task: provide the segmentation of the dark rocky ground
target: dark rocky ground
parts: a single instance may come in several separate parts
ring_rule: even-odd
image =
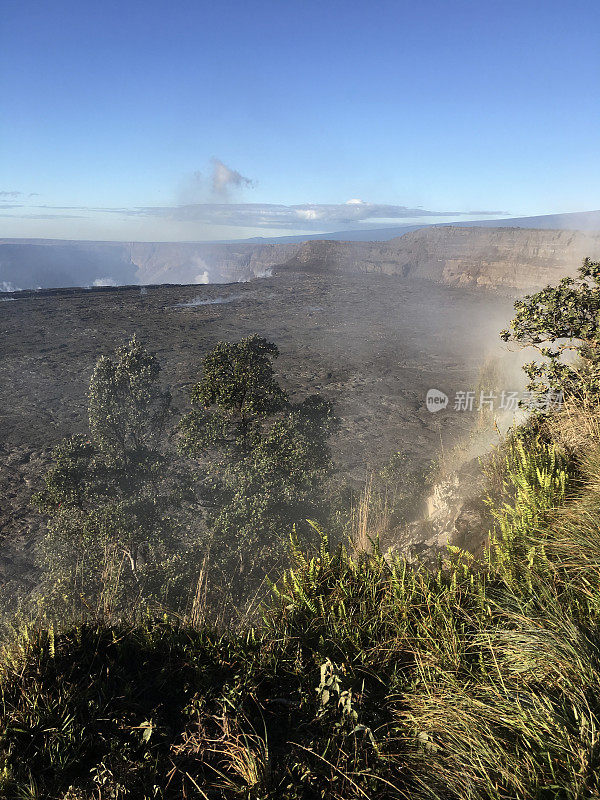
[[[475,389],[480,364],[510,317],[512,303],[507,297],[426,283],[406,282],[396,276],[361,275],[327,276],[296,273],[244,284],[59,290],[18,293],[15,300],[0,303],[0,538],[2,550],[0,573],[17,569],[21,554],[34,544],[42,522],[28,504],[33,491],[39,488],[51,447],[63,437],[86,429],[86,389],[96,358],[111,351],[134,333],[161,358],[164,382],[172,387],[175,408],[186,411],[190,386],[198,379],[202,357],[218,340],[235,340],[255,332],[265,336],[281,348],[277,368],[283,384],[298,398],[317,391],[335,401],[344,426],[333,446],[340,472],[358,481],[370,468],[384,463],[393,451],[404,451],[413,463],[428,461],[438,453],[442,439],[446,447],[467,433],[474,415],[447,410],[434,415],[426,410],[424,399],[427,388],[440,388],[452,396],[457,389]],[[196,298],[227,302],[177,307]]]

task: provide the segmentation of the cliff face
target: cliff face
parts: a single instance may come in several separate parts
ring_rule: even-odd
[[[95,281],[112,282],[123,285],[137,283],[136,268],[131,261],[127,246],[121,243],[103,243],[49,240],[0,240],[0,290],[19,289],[51,288],[92,285]]]
[[[422,229],[387,242],[363,242],[355,243],[316,241],[303,243],[298,252],[281,268],[291,270],[326,272],[373,272],[429,280],[450,285],[481,286],[489,288],[528,289],[544,285],[565,274],[573,274],[585,256],[600,260],[600,233],[557,230],[544,230],[509,228],[477,228],[442,227]]]
[[[425,237],[423,229],[400,239],[405,261],[409,266],[409,274],[438,281],[446,284],[525,289],[544,285],[566,274],[573,274],[586,256],[600,260],[600,234],[574,231],[507,228],[490,229],[453,227],[448,229],[432,228]]]
[[[255,244],[134,243],[127,245],[130,258],[137,269],[137,281],[142,284],[181,283],[188,284],[244,281],[268,276],[273,267],[290,259],[298,249],[299,244]]]
[[[0,240],[0,290],[4,282],[15,287],[24,288],[91,285],[95,282],[122,284],[199,283],[223,283],[249,280],[270,275],[272,271],[332,273],[376,273],[431,280],[443,284],[519,290],[542,286],[565,274],[573,274],[585,256],[600,260],[600,232],[506,228],[460,227],[430,227],[411,232],[389,241],[373,242],[350,242],[317,240],[294,243],[256,244],[67,242],[36,240]]]
[[[268,275],[272,267],[289,259],[298,250],[299,244],[239,244],[90,242],[47,240],[0,240],[0,290],[6,284],[18,289],[67,287],[92,285],[96,282],[120,285],[173,283],[177,284],[212,283],[243,281]]]

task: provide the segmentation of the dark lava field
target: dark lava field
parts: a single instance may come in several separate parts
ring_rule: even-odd
[[[335,402],[343,426],[333,445],[336,461],[343,474],[360,481],[371,467],[383,464],[392,452],[402,451],[415,461],[427,461],[438,453],[442,439],[446,445],[465,435],[474,422],[475,413],[452,411],[453,392],[476,388],[479,369],[490,349],[499,347],[498,331],[509,322],[512,306],[511,300],[491,293],[406,281],[395,276],[361,275],[326,276],[295,273],[241,284],[49,290],[4,295],[0,309],[0,537],[7,547],[17,539],[30,538],[41,523],[28,504],[32,492],[38,489],[50,447],[69,434],[86,431],[86,389],[95,361],[135,334],[161,359],[163,382],[171,387],[177,411],[187,411],[189,390],[199,377],[203,355],[220,340],[236,340],[255,332],[275,342],[281,351],[275,367],[283,385],[297,398],[319,392]],[[425,409],[425,395],[429,388],[440,388],[450,396],[449,409],[433,415]]]

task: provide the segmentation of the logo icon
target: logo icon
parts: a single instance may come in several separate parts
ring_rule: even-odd
[[[440,390],[434,389],[429,389],[426,395],[426,405],[428,410],[433,413],[437,412],[445,408],[448,404],[448,396]]]

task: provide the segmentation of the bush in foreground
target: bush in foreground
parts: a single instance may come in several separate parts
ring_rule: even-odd
[[[307,559],[296,549],[296,565],[276,587],[262,624],[237,635],[162,620],[132,627],[88,624],[62,632],[23,632],[2,658],[0,752],[4,796],[52,798],[388,798],[574,798],[599,796],[600,762],[597,741],[600,724],[600,540],[597,511],[600,495],[597,474],[598,442],[589,442],[587,482],[581,483],[547,437],[531,435],[525,442],[517,437],[506,450],[506,491],[512,500],[494,508],[498,532],[484,565],[457,551],[434,572],[408,568],[402,560],[386,558],[376,549],[354,558],[341,547],[331,554],[323,535],[320,552]]]

